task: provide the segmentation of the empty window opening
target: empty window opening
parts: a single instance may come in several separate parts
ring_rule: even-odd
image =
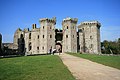
[[[68,25],[67,28],[68,30]]]
[[[44,30],[44,25],[43,28]]]
[[[29,35],[29,39],[31,39],[31,32]]]
[[[66,38],[68,38],[68,35],[66,35]]]
[[[50,35],[50,38],[52,38],[52,35]]]
[[[31,43],[29,43],[29,52],[32,48]]]
[[[37,47],[37,50],[39,50],[39,47]]]
[[[44,39],[44,34],[43,37]]]
[[[92,45],[91,43],[90,48],[93,48],[93,44]]]
[[[90,36],[90,39],[92,39],[92,36]]]
[[[42,50],[44,50],[44,47],[42,47]]]
[[[50,25],[50,29],[53,29],[51,27]]]
[[[39,36],[38,34],[38,38],[39,40]]]

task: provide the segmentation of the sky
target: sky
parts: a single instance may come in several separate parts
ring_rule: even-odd
[[[56,17],[57,21],[56,28],[62,28],[62,20],[67,17],[76,18],[78,18],[78,23],[76,24],[80,24],[80,22],[87,21],[96,20],[100,22],[101,24],[101,41],[107,40],[112,41],[117,40],[115,39],[120,38],[120,0],[0,0],[0,32],[2,35],[2,42],[4,43],[8,43],[13,42],[14,33],[17,29],[18,28],[24,29],[25,28],[32,28],[32,24],[36,23],[38,29],[40,26],[39,19],[42,18],[49,18]]]

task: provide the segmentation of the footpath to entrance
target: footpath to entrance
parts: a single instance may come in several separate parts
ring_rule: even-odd
[[[64,54],[59,55],[63,62],[68,68],[76,79],[79,80],[120,80],[120,70],[116,69],[111,67],[105,66],[101,64],[96,63],[89,60],[77,57],[67,54],[64,53]]]

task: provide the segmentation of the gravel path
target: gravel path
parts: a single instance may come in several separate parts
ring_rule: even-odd
[[[116,69],[111,67],[105,66],[101,64],[96,63],[82,58],[77,57],[67,54],[63,54],[59,55],[63,62],[68,68],[76,79],[79,80],[120,80],[120,70]]]

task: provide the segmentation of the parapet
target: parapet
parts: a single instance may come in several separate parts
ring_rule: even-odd
[[[56,17],[51,18],[53,19],[45,18],[40,19],[40,22],[47,21],[48,23],[52,22],[52,23],[56,24]]]
[[[94,24],[99,26],[100,28],[101,24],[97,21],[84,21],[86,22],[82,22],[77,26],[86,25],[94,25]]]
[[[64,19],[63,19],[62,23],[65,22],[70,21],[74,23],[77,23],[78,21],[78,19],[76,18],[72,18],[68,17]]]
[[[28,32],[29,30],[29,28],[25,28],[24,31],[24,32]]]

